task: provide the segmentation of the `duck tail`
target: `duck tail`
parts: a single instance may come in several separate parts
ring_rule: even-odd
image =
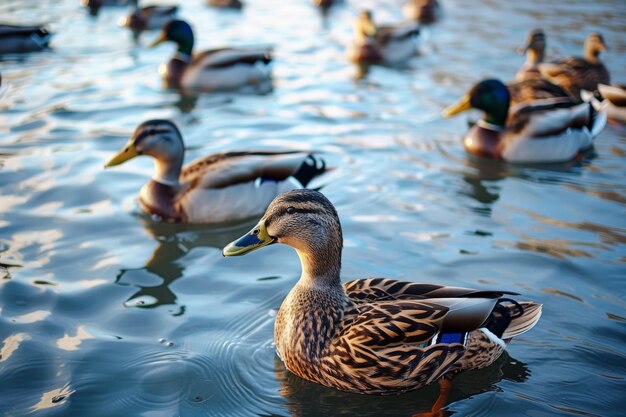
[[[304,160],[298,170],[293,176],[301,183],[303,187],[307,187],[307,186],[312,179],[320,175],[326,171],[326,162],[322,158],[309,154]]]

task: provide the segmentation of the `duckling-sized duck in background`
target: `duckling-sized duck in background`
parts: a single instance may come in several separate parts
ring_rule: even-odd
[[[439,19],[441,12],[441,6],[437,0],[407,0],[403,7],[403,14],[407,19],[419,22],[425,24],[432,23]]]
[[[42,51],[48,48],[50,39],[52,35],[45,27],[36,25],[32,26],[13,25],[5,24],[0,24],[0,54],[13,53],[22,53]]]
[[[516,74],[516,81],[522,81],[528,79],[541,78],[542,76],[538,66],[543,63],[546,46],[546,40],[545,33],[540,29],[533,29],[528,35],[525,47],[522,49],[526,56],[526,61]]]
[[[206,0],[207,5],[213,7],[218,8],[235,9],[239,10],[243,7],[243,3],[239,0]]]
[[[168,40],[177,43],[177,52],[167,64],[162,65],[159,70],[168,88],[178,88],[205,91],[221,91],[236,90],[249,85],[262,93],[271,88],[271,74],[268,65],[271,61],[271,51],[266,48],[222,48],[209,50],[193,54],[194,40],[193,32],[189,24],[181,20],[172,20],[163,27],[160,36],[150,45],[153,47]]]
[[[555,98],[524,103],[510,108],[511,97],[508,88],[498,80],[489,79],[477,84],[456,104],[444,109],[443,116],[448,117],[473,108],[484,111],[484,116],[469,131],[464,138],[464,146],[469,153],[504,160],[509,162],[526,163],[559,162],[570,160],[583,151],[592,147],[594,138],[599,134],[606,124],[606,115],[594,111],[590,103],[575,104],[568,98]]]
[[[128,28],[132,31],[135,38],[138,38],[141,33],[146,30],[153,30],[160,29],[171,20],[175,19],[178,10],[178,6],[169,6],[153,5],[142,7],[138,7],[138,0],[132,0],[129,2],[133,5],[134,9],[130,14],[123,19],[122,25]]]
[[[325,162],[309,153],[293,151],[277,152],[265,151],[233,152],[210,155],[199,159],[183,167],[184,147],[182,136],[175,124],[168,120],[149,120],[139,125],[124,148],[106,164],[105,168],[119,165],[139,155],[151,156],[155,161],[156,171],[153,177],[141,190],[139,199],[142,209],[147,213],[156,215],[169,222],[215,223],[245,219],[262,213],[277,194],[288,190],[305,187],[312,179],[325,171]]]
[[[119,6],[126,6],[130,3],[129,0],[81,0],[81,5],[87,8],[90,15],[96,17],[102,7]]]
[[[604,64],[600,61],[599,56],[601,52],[608,50],[601,34],[593,32],[589,35],[584,43],[584,57],[567,57],[556,60],[550,63],[545,63],[538,66],[542,75],[557,85],[561,86],[573,96],[579,98],[581,90],[596,91],[598,83],[605,84],[610,84],[610,76],[608,71]]]
[[[274,243],[283,243],[296,249],[302,264],[301,278],[286,297],[276,317],[274,336],[277,353],[288,369],[301,378],[344,391],[371,394],[401,393],[423,387],[447,374],[459,371],[487,367],[500,356],[511,339],[531,329],[541,317],[541,305],[531,302],[518,302],[502,297],[508,292],[477,290],[380,278],[360,279],[341,284],[340,273],[343,240],[341,226],[336,210],[325,196],[314,190],[293,190],[280,195],[270,205],[259,223],[247,234],[222,249],[225,256],[241,255]]]
[[[359,14],[354,31],[354,38],[348,49],[348,58],[354,62],[361,64],[381,64],[396,65],[404,63],[417,55],[418,51],[415,39],[420,32],[418,23],[408,22],[393,26],[377,26],[373,20],[371,11],[363,10]]]
[[[584,90],[580,93],[585,101],[590,101],[596,110],[605,113],[609,119],[626,125],[626,86],[622,85],[612,85],[598,84],[598,89],[595,95],[591,92]]]

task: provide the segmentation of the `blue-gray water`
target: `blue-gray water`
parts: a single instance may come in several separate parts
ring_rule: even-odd
[[[287,247],[274,246],[238,259],[222,259],[220,248],[251,225],[217,228],[159,224],[139,214],[134,198],[152,172],[151,161],[141,158],[106,172],[102,164],[124,144],[136,124],[151,117],[171,118],[180,126],[189,149],[187,161],[215,151],[256,148],[290,148],[320,150],[336,169],[317,183],[338,209],[345,230],[344,278],[379,276],[480,288],[504,288],[544,304],[544,314],[537,328],[512,342],[508,355],[490,368],[456,377],[446,413],[465,416],[624,415],[626,384],[626,283],[626,128],[610,124],[596,140],[595,152],[578,162],[524,168],[467,157],[459,143],[468,117],[442,121],[439,110],[456,100],[474,81],[490,75],[510,80],[524,59],[516,53],[530,28],[541,26],[547,32],[550,57],[579,53],[587,32],[601,30],[611,50],[602,57],[617,82],[626,83],[626,4],[622,0],[545,2],[541,1],[443,0],[444,20],[424,30],[420,57],[407,69],[374,68],[363,81],[355,81],[356,70],[346,62],[344,47],[351,37],[352,21],[359,7],[371,7],[382,22],[401,19],[400,0],[346,1],[324,19],[308,1],[250,0],[242,13],[212,11],[200,0],[185,1],[180,14],[194,25],[199,49],[224,44],[275,44],[275,91],[265,96],[223,94],[183,100],[174,92],[163,91],[156,67],[172,54],[173,44],[150,50],[143,46],[156,35],[146,34],[138,45],[116,24],[126,9],[105,10],[97,19],[89,18],[76,1],[8,0],[0,1],[0,17],[16,22],[48,21],[55,32],[51,52],[4,58],[0,63],[0,262],[9,268],[0,268],[0,414],[4,416],[168,416],[307,415],[410,416],[429,410],[439,393],[436,386],[400,396],[367,396],[346,394],[297,379],[274,360],[273,315],[299,275],[298,257]]]

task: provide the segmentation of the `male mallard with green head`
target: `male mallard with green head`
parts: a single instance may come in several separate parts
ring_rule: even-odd
[[[363,10],[359,14],[354,31],[354,38],[348,49],[348,58],[354,62],[361,64],[381,64],[396,65],[404,63],[416,56],[418,51],[415,38],[419,33],[419,24],[412,22],[406,22],[402,24],[391,26],[376,26],[371,11]]]
[[[266,48],[231,48],[227,47],[209,50],[193,54],[194,38],[192,28],[183,20],[172,20],[164,26],[159,37],[150,45],[153,47],[167,41],[171,41],[177,44],[177,52],[168,63],[161,66],[160,71],[168,88],[178,88],[202,91],[222,91],[235,90],[248,86],[264,92],[271,88],[271,77],[268,65],[271,61],[271,51]]]
[[[42,51],[48,48],[49,42],[52,35],[44,26],[28,26],[0,24],[0,54],[13,53],[21,53]]]
[[[531,302],[517,302],[503,297],[508,292],[476,290],[379,278],[359,279],[341,285],[340,274],[343,240],[341,226],[336,210],[325,196],[314,190],[293,190],[280,195],[272,202],[259,222],[250,232],[222,249],[225,256],[241,255],[274,243],[283,243],[294,248],[301,259],[302,271],[300,279],[284,300],[276,318],[274,337],[277,353],[290,371],[304,379],[344,391],[372,394],[400,393],[420,388],[454,372],[488,366],[500,356],[510,339],[529,331],[537,322],[541,314],[541,305]]]
[[[155,215],[169,222],[218,223],[245,219],[262,213],[275,196],[284,191],[307,186],[309,181],[325,171],[325,161],[308,153],[293,151],[276,152],[268,151],[245,151],[214,154],[199,159],[183,167],[184,147],[182,136],[175,124],[168,120],[149,120],[139,125],[124,148],[106,163],[105,168],[119,165],[137,156],[146,155],[154,158],[156,170],[152,179],[141,188],[139,199],[142,210],[150,214]]]
[[[592,147],[594,137],[598,135],[606,123],[606,116],[594,112],[589,103],[576,104],[567,98],[555,98],[527,102],[511,107],[511,95],[507,86],[498,80],[489,79],[476,84],[458,103],[448,107],[442,112],[445,118],[473,108],[484,111],[484,116],[469,130],[464,139],[464,146],[469,153],[518,163],[562,162],[574,158],[578,153]]]

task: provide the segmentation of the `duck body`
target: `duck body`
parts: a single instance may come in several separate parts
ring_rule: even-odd
[[[138,7],[124,19],[122,25],[128,28],[137,35],[146,30],[153,30],[160,29],[171,20],[175,19],[178,10],[178,6],[160,6],[152,5],[139,8]]]
[[[28,26],[0,24],[0,54],[13,53],[24,53],[41,51],[48,48],[50,39],[52,35],[44,26]]]
[[[369,11],[361,11],[355,27],[355,36],[348,48],[348,56],[351,61],[362,64],[375,64],[398,65],[405,63],[409,60],[417,55],[418,51],[415,39],[419,34],[419,26],[417,23],[409,22],[393,26],[376,26]]]
[[[108,163],[107,167],[118,165],[138,155],[144,154],[154,157],[156,164],[156,172],[152,179],[142,187],[138,200],[143,211],[169,222],[208,223],[219,223],[244,219],[262,213],[274,197],[284,191],[304,187],[313,177],[322,173],[325,168],[322,160],[306,153],[290,151],[281,152],[248,151],[215,154],[199,159],[183,167],[184,147],[180,133],[174,124],[166,120],[151,120],[140,125],[126,147]]]
[[[237,256],[274,243],[284,243],[294,248],[301,259],[302,271],[300,279],[284,300],[276,317],[274,339],[278,355],[291,372],[307,380],[344,391],[371,394],[395,394],[417,389],[456,372],[488,366],[500,356],[510,339],[531,329],[541,316],[541,306],[531,302],[520,303],[504,298],[505,291],[485,291],[380,278],[360,279],[341,284],[339,276],[343,240],[338,216],[333,206],[321,193],[311,190],[292,190],[279,196],[270,204],[263,217],[251,232],[224,248],[224,256]]]
[[[260,92],[266,92],[271,90],[271,72],[269,66],[272,59],[271,50],[267,48],[221,48],[209,50],[195,54],[192,53],[193,43],[193,32],[186,22],[174,19],[165,25],[160,36],[153,44],[153,47],[167,40],[172,40],[178,44],[178,51],[167,63],[161,66],[160,71],[166,86],[170,88],[188,89],[207,92],[236,90],[248,87]]]
[[[239,10],[243,7],[243,3],[239,0],[206,0],[207,5],[217,8],[235,9]]]
[[[583,94],[583,98],[590,101],[597,111],[605,113],[609,119],[621,123],[626,123],[626,86],[620,85],[614,85],[598,84],[598,91],[600,100],[591,93]]]
[[[407,0],[403,7],[403,14],[407,19],[419,22],[425,24],[432,23],[438,20],[441,13],[441,8],[440,3],[436,0]]]
[[[473,87],[467,95],[462,98],[460,102],[444,110],[444,116],[451,116],[473,107],[485,111],[485,116],[469,129],[463,140],[464,147],[471,154],[503,160],[515,163],[540,163],[561,162],[569,160],[593,146],[593,139],[599,134],[606,124],[606,116],[591,109],[590,103],[575,104],[569,98],[558,98],[526,102],[510,108],[510,95],[506,86],[497,80],[485,80]]]

